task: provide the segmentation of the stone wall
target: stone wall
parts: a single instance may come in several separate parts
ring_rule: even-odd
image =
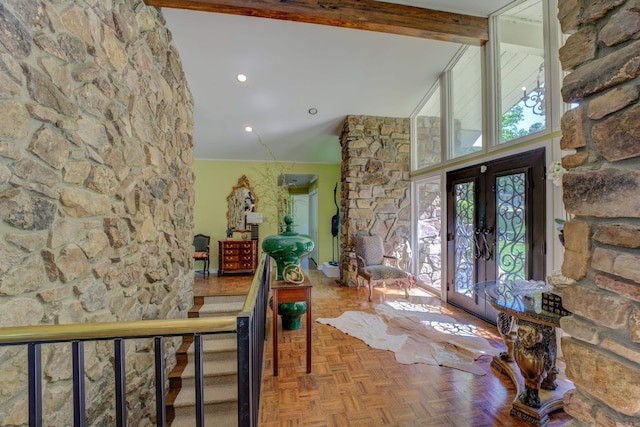
[[[569,72],[563,83],[562,94],[565,101],[580,105],[566,113],[562,121],[562,148],[576,150],[562,159],[567,172],[562,179],[565,208],[574,219],[565,225],[565,249],[563,274],[576,281],[562,290],[563,304],[575,314],[562,320],[562,327],[570,336],[563,339],[562,344],[568,378],[575,383],[576,389],[565,396],[565,411],[574,417],[576,425],[623,426],[640,426],[640,117],[639,90],[640,78],[640,0],[559,0],[559,17],[563,31],[570,35],[560,53],[562,67]]]
[[[159,10],[145,6],[142,0],[3,0],[0,4],[0,254],[0,326],[80,323],[185,317],[192,300],[193,278],[191,252],[194,196],[192,167],[193,104],[176,50]],[[126,341],[129,425],[151,425],[155,415],[152,343],[146,340]],[[43,347],[44,407],[45,425],[72,425],[70,346],[56,345]],[[114,425],[112,344],[101,342],[85,346],[88,425]],[[27,422],[26,348],[0,349],[0,425],[23,425]],[[167,340],[167,372],[175,362],[175,340]]]
[[[381,235],[385,243],[386,252],[399,257],[401,266],[408,269],[408,265],[411,261],[409,245],[410,241],[410,181],[409,176],[410,162],[410,119],[358,116],[348,116],[345,120],[340,140],[342,149],[340,251],[340,273],[342,282],[351,286],[355,284],[354,273],[354,235]]]

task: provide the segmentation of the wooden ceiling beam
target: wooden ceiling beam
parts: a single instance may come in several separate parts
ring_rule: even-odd
[[[175,8],[286,20],[380,32],[474,45],[483,45],[488,39],[488,19],[479,17],[427,9],[372,0],[143,0],[149,6]]]

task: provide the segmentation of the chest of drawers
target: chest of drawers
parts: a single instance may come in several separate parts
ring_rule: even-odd
[[[219,243],[219,253],[218,276],[222,276],[226,274],[243,273],[248,273],[255,274],[257,266],[257,240],[249,240],[245,241],[235,240],[221,240]]]

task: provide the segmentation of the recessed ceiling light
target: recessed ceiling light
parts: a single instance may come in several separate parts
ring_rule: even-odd
[[[247,81],[247,76],[244,74],[241,73],[237,74],[236,78],[239,82],[243,83]]]
[[[314,115],[318,113],[318,110],[317,109],[312,107],[312,108],[309,109],[308,112],[310,115]]]
[[[254,129],[250,126],[245,126],[245,131],[248,132],[252,132],[253,130]]]

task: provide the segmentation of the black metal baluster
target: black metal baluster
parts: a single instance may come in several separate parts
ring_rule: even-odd
[[[204,401],[203,378],[203,337],[199,334],[194,334],[195,378],[195,386],[196,408],[196,426],[200,427],[204,427]]]
[[[251,325],[249,313],[239,313],[236,320],[237,342],[238,383],[238,425],[241,427],[250,426],[253,413],[252,400],[251,379],[254,374],[255,367],[253,366],[252,361],[249,330]]]
[[[42,390],[41,367],[41,345],[36,343],[30,343],[28,346],[28,375],[29,415],[29,427],[42,427]]]
[[[116,427],[122,427],[126,426],[126,383],[125,360],[125,343],[123,339],[115,339],[114,342],[115,386],[116,402]]]
[[[73,341],[72,344],[72,362],[73,384],[74,414],[74,427],[86,427],[85,387],[84,374],[84,349],[83,342]]]
[[[251,404],[252,412],[251,424],[248,426],[258,426],[260,400],[260,396],[262,372],[262,354],[264,347],[262,344],[264,340],[264,333],[265,325],[260,323],[261,317],[261,313],[265,307],[258,302],[255,307],[252,315],[249,320],[250,324],[249,350],[252,355],[252,374],[250,387],[252,400]]]
[[[166,426],[165,378],[164,342],[164,336],[159,336],[154,338],[155,362],[156,399],[156,409],[157,425],[162,427]]]

